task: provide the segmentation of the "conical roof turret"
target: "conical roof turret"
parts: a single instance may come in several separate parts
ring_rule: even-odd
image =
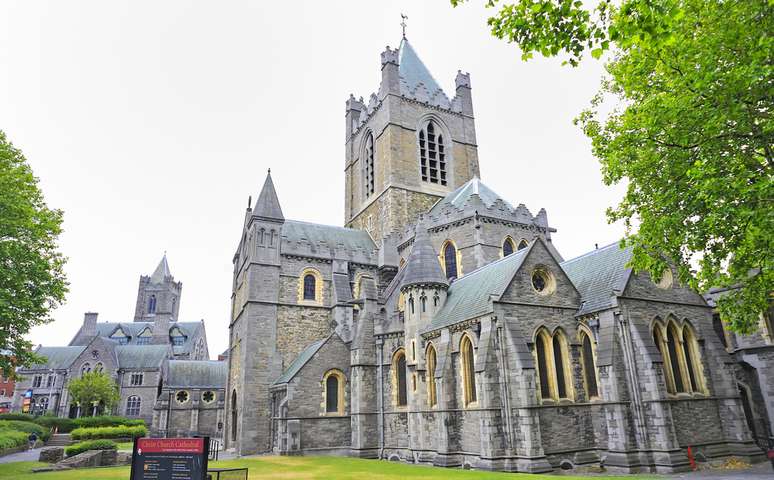
[[[413,247],[406,263],[401,289],[405,288],[412,285],[436,285],[448,287],[448,282],[438,259],[437,254],[431,244],[426,225],[422,218],[417,225],[415,235]]]
[[[284,218],[269,170],[266,177],[265,181],[254,208],[252,211],[253,215],[264,218],[278,220],[284,220]]]

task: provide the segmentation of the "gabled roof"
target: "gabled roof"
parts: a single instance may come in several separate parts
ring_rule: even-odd
[[[170,353],[169,345],[119,345],[115,347],[118,360],[118,364],[120,368],[140,369],[141,368],[154,368],[159,367],[164,360],[169,357]]]
[[[534,240],[530,246],[494,262],[490,263],[467,274],[452,283],[448,290],[444,305],[424,332],[431,331],[492,312],[492,296],[496,299],[502,295],[510,283],[514,275],[521,266],[524,260],[535,244]]]
[[[411,252],[407,259],[401,287],[412,285],[440,285],[447,286],[448,284],[446,277],[442,269],[436,253],[431,244],[424,221],[420,221],[417,226],[415,237]]]
[[[170,360],[167,384],[166,386],[171,388],[178,387],[184,387],[188,388],[201,387],[224,388],[226,384],[228,371],[227,362],[223,361],[202,361],[180,360]]]
[[[83,352],[87,346],[65,346],[63,347],[41,347],[35,352],[41,356],[46,357],[47,361],[42,364],[31,365],[28,370],[49,369],[68,369],[72,364]]]
[[[362,249],[367,252],[375,250],[376,246],[370,236],[366,231],[334,226],[325,225],[292,220],[287,220],[282,227],[282,236],[292,242],[308,242],[314,245],[322,242],[326,243],[329,248],[336,248],[337,244],[342,244],[344,248],[349,250]]]
[[[315,342],[311,344],[302,351],[278,379],[273,383],[276,385],[288,383],[317,352],[331,336]]]
[[[137,337],[146,329],[153,330],[154,326],[154,322],[98,322],[96,325],[96,335],[104,338],[108,338],[120,328],[126,334],[130,336],[129,345],[135,344]],[[190,340],[198,330],[203,327],[202,322],[172,322],[169,326],[170,330],[177,326]],[[71,341],[75,342],[79,338],[80,333]],[[186,341],[187,346],[191,341]]]
[[[631,272],[627,265],[631,258],[631,248],[620,249],[619,241],[559,264],[563,269],[581,295],[582,305],[576,315],[583,315],[611,307],[614,292],[623,292]]]
[[[150,278],[151,282],[156,284],[163,283],[164,279],[168,277],[172,276],[169,267],[167,260],[166,253],[165,253],[162,258],[158,265],[153,273]]]
[[[401,42],[399,49],[399,74],[401,78],[401,93],[404,95],[416,89],[420,83],[424,85],[431,99],[438,92],[444,93],[442,89],[406,38],[404,37]]]
[[[269,170],[267,174],[265,181],[254,208],[253,209],[253,215],[265,218],[280,220],[283,220],[284,218]]]
[[[439,201],[432,207],[429,213],[433,214],[440,211],[445,207],[449,205],[453,206],[460,210],[462,210],[472,195],[478,195],[482,202],[488,207],[492,207],[500,200],[510,211],[515,209],[499,195],[483,183],[478,177],[474,177]]]

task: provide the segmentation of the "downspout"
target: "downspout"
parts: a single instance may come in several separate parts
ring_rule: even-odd
[[[377,392],[378,398],[377,398],[379,414],[378,420],[379,440],[379,460],[384,458],[385,439],[384,424],[384,412],[383,389],[383,340],[379,339],[376,343],[377,349],[377,363],[378,361],[377,370]]]

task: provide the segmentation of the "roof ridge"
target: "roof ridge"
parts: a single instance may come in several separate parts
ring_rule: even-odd
[[[620,240],[611,243],[607,245],[600,247],[582,254],[578,256],[560,263],[560,265],[565,265],[575,261],[592,255],[608,249],[613,246],[620,244]]]
[[[516,258],[525,253],[529,248],[524,248],[501,258],[477,268],[474,270],[458,278],[454,283],[458,282],[490,267],[499,263],[503,263],[507,260],[513,260],[513,258]]]
[[[298,223],[310,225],[320,226],[337,229],[367,234],[366,230],[357,229],[335,225],[331,225],[301,220],[297,220],[287,219],[286,223],[290,222],[291,223]]]

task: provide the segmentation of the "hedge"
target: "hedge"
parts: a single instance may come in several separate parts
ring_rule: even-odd
[[[63,418],[51,416],[43,416],[35,418],[33,421],[49,430],[55,427],[59,433],[67,433],[76,427],[73,420],[68,418]]]
[[[92,439],[105,439],[128,438],[134,438],[147,436],[148,432],[147,428],[143,425],[129,426],[124,425],[120,426],[91,428],[79,428],[72,430],[71,434],[72,438],[77,440]]]
[[[0,420],[0,430],[12,430],[24,432],[28,435],[33,432],[35,432],[40,440],[46,441],[50,434],[48,429],[38,424],[27,421],[11,420]]]
[[[97,416],[93,417],[84,417],[73,419],[73,424],[75,428],[83,428],[106,427],[119,426],[123,425],[128,426],[145,426],[144,420],[140,419],[130,419],[125,417],[115,416]]]
[[[67,457],[70,457],[84,452],[90,450],[116,450],[117,446],[116,443],[110,440],[91,440],[89,441],[81,442],[69,446],[65,448],[65,453]]]
[[[0,450],[18,447],[26,444],[28,437],[28,433],[20,431],[14,430],[0,430]]]
[[[29,414],[17,413],[2,413],[0,416],[0,420],[17,420],[22,421],[35,422],[36,417]]]

